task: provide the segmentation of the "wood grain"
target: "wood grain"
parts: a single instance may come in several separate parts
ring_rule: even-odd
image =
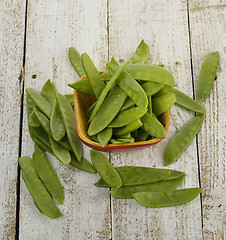
[[[24,35],[25,13],[25,1],[16,2],[14,1],[4,1],[0,1],[0,114],[1,118],[0,131],[0,157],[1,161],[0,176],[0,239],[14,239],[16,232],[16,213],[17,191],[17,173],[18,165],[19,143],[20,113],[21,90],[22,86],[23,57]]]
[[[204,190],[202,195],[203,217],[203,230],[205,239],[225,239],[226,235],[225,229],[226,219],[226,207],[225,166],[225,150],[226,142],[225,138],[226,134],[225,130],[226,124],[226,116],[225,112],[226,100],[225,80],[226,68],[226,35],[225,22],[226,6],[224,1],[189,1],[191,37],[192,54],[194,74],[194,81],[196,86],[202,62],[206,54],[213,51],[219,51],[220,57],[220,66],[217,75],[217,79],[210,95],[203,104],[207,111],[203,126],[198,139],[199,158],[201,173],[201,184]]]

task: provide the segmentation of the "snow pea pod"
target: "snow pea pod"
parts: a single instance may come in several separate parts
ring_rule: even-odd
[[[20,158],[19,159],[19,164],[22,171],[22,177],[33,199],[35,204],[41,213],[42,213],[51,218],[57,218],[61,216],[61,214],[59,210],[56,206],[54,202],[49,193],[40,179],[34,167],[34,164],[31,158],[25,156]]]
[[[127,110],[123,111],[120,112],[109,125],[109,127],[118,128],[116,127],[121,127],[125,126],[134,121],[140,118],[147,112],[147,108],[141,107],[134,107]]]
[[[85,75],[85,73],[82,62],[80,54],[77,52],[75,48],[71,47],[70,49],[69,47],[69,53],[68,51],[70,61],[77,73],[80,77],[84,75]]]
[[[97,96],[95,94],[93,88],[89,80],[87,79],[81,79],[73,83],[67,85],[70,87],[78,91],[79,92],[95,97]]]
[[[158,116],[160,115],[171,108],[175,103],[176,101],[176,97],[174,93],[170,93],[152,99],[152,110],[155,115]]]
[[[203,114],[199,114],[188,121],[173,138],[166,148],[164,154],[164,166],[168,166],[177,160],[184,151],[189,145],[192,141],[200,129],[203,121],[204,120],[204,116]]]
[[[89,118],[91,115],[94,108],[96,104],[96,102],[94,102],[89,108],[86,113],[86,117]]]
[[[51,83],[50,78],[43,86],[41,91],[40,94],[42,96],[47,100],[52,107],[53,108],[56,102],[55,92],[56,90],[55,86]]]
[[[33,110],[36,116],[42,127],[47,133],[51,135],[50,122],[48,118],[42,113],[40,111],[39,112],[35,106],[33,109]]]
[[[59,204],[63,204],[64,198],[64,194],[63,189],[60,182],[51,165],[44,152],[39,149],[36,149],[33,153],[32,157],[34,164],[35,169],[38,174],[38,175],[47,189],[50,194],[56,199]]]
[[[212,52],[214,53],[209,53],[205,58],[202,64],[202,65],[199,76],[196,93],[196,100],[200,103],[202,103],[209,95],[213,86],[217,71],[219,64],[220,59],[219,52]]]
[[[150,207],[154,208],[159,207],[167,207],[181,205],[191,201],[195,198],[201,193],[202,189],[200,188],[190,188],[186,189],[183,189],[175,190],[160,192],[142,192],[134,193],[133,196],[136,201],[141,205],[146,207]]]
[[[133,100],[131,98],[127,97],[127,98],[123,105],[121,109],[121,111],[123,111],[135,106],[135,104]]]
[[[115,189],[110,191],[110,194],[117,198],[124,199],[126,199],[133,198],[133,194],[139,192],[156,192],[169,190],[174,189],[180,186],[184,180],[185,176],[185,174],[177,178],[170,180],[163,180],[158,182],[147,184],[135,186],[120,187],[119,189]]]
[[[148,82],[141,84],[141,85],[145,92],[147,96],[151,96],[155,94],[163,88],[163,85],[161,84],[156,83],[152,82]]]
[[[102,178],[109,186],[117,189],[117,188],[121,187],[122,183],[122,181],[119,175],[115,169],[108,160],[108,159],[103,156],[102,154],[97,151],[93,149],[90,152],[91,160],[95,168],[99,174]]]
[[[103,147],[107,145],[110,140],[112,136],[112,132],[113,132],[112,128],[105,128],[105,129],[98,133],[97,136],[98,141],[101,145]]]
[[[27,115],[28,121],[31,114],[33,111],[33,107],[37,106],[36,105],[28,93],[26,96],[26,101],[27,107],[26,105],[27,111]]]
[[[141,127],[143,125],[140,119],[136,119],[136,120],[123,127],[114,129],[114,135],[117,136],[121,136],[134,131]]]
[[[152,96],[148,96],[148,109],[147,114],[148,112],[151,116],[152,114]]]
[[[176,86],[175,83],[173,75],[167,70],[164,68],[154,65],[147,64],[143,64],[137,63],[139,64],[129,64],[125,67],[125,71],[134,78],[138,80],[149,81],[157,83],[164,85],[173,86],[173,87]]]
[[[146,141],[149,135],[144,129],[140,128],[139,130],[138,128],[138,137],[140,141]]]
[[[74,105],[74,95],[72,94],[66,94],[64,95],[70,103],[73,109]]]
[[[163,95],[167,94],[171,92],[173,88],[170,86],[163,86],[159,91],[152,96],[154,98],[159,97]]]
[[[177,104],[192,111],[204,114],[206,114],[206,110],[205,109],[202,105],[185,94],[181,92],[176,89],[172,89],[172,91],[171,92],[175,94],[176,98],[176,104]]]
[[[128,137],[130,138],[125,138],[111,139],[111,143],[114,144],[130,143],[132,143],[136,140],[132,137]]]
[[[83,152],[82,144],[77,134],[76,127],[76,123],[74,113],[69,102],[66,97],[61,94],[57,92],[56,93],[56,98],[59,105],[60,112],[63,119],[65,128],[69,142],[73,150],[73,151],[78,159],[78,161],[81,161],[82,156]]]
[[[96,115],[93,120],[92,120],[88,129],[88,134],[91,136],[96,134],[100,132],[108,126],[112,121],[120,110],[127,96],[126,94],[119,86],[115,85],[109,93],[103,103],[100,107]],[[95,105],[94,110],[96,106],[97,105]]]
[[[95,97],[98,98],[105,87],[105,86],[104,82],[100,80],[100,74],[98,70],[96,68],[90,57],[89,57],[87,53],[83,53],[81,57],[82,57],[82,60],[83,66],[85,70],[86,75],[92,87],[95,94]]]
[[[28,124],[33,127],[39,127],[40,125],[40,123],[36,116],[36,115],[32,109],[32,111],[30,115],[29,114]]]
[[[149,54],[150,51],[148,46],[144,41],[143,39],[138,46],[135,52],[131,58],[130,59],[130,63],[144,63],[148,60]]]

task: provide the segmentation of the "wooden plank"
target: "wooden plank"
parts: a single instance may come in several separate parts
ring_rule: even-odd
[[[194,80],[197,85],[198,77],[202,62],[206,54],[213,51],[219,51],[220,55],[220,65],[217,76],[217,80],[210,95],[203,104],[207,111],[207,112],[200,135],[198,139],[199,157],[201,172],[201,184],[204,190],[202,195],[203,205],[203,230],[205,239],[226,239],[225,224],[226,199],[225,174],[225,147],[226,143],[225,139],[226,113],[225,115],[226,95],[225,84],[226,64],[225,60],[226,58],[225,23],[226,5],[221,1],[207,1],[189,1],[189,8],[192,52],[193,60]]]
[[[14,239],[16,232],[16,213],[17,191],[17,178],[19,147],[20,109],[22,78],[23,57],[25,14],[25,9],[26,1],[14,2],[16,1],[3,1],[0,2],[0,80],[0,114],[1,118],[0,131],[0,157],[1,161],[0,176],[0,235],[0,239]]]
[[[188,30],[187,7],[186,1],[154,1],[136,0],[132,1],[121,0],[109,1],[109,51],[110,55],[123,62],[129,58],[135,50],[142,38],[150,45],[150,63],[163,64],[174,74],[179,89],[190,96],[193,96],[190,60],[189,37]],[[133,200],[119,200],[112,197],[112,233],[113,239],[202,239],[201,210],[201,205],[199,197],[188,204],[176,207],[152,209],[140,206]],[[114,166],[131,165],[155,167],[163,168],[163,152],[170,139],[174,136],[176,132],[187,120],[191,118],[195,114],[175,106],[172,108],[170,128],[165,140],[158,144],[145,149],[111,154],[111,160]],[[189,147],[180,158],[177,162],[170,166],[170,168],[184,171],[187,175],[186,179],[182,186],[184,188],[195,187],[199,186],[196,142],[194,140]]]
[[[66,85],[78,79],[78,78],[68,59],[68,48],[74,46],[81,53],[85,51],[89,54],[98,68],[103,70],[108,58],[107,39],[107,4],[105,0],[100,0],[90,1],[86,0],[72,1],[59,1],[51,0],[47,2],[37,1],[29,1],[28,12],[27,43],[25,87],[31,87],[39,91],[46,80],[50,78],[56,86],[57,90],[63,93],[73,93],[73,90]],[[20,239],[99,239],[111,239],[110,218],[110,204],[109,193],[105,190],[92,186],[98,180],[98,176],[79,171],[72,167],[65,167],[54,158],[49,156],[50,161],[60,180],[63,186],[65,194],[65,199],[64,204],[59,208],[64,216],[56,220],[50,219],[38,212],[23,182],[21,184],[20,232]],[[24,114],[23,135],[23,142],[22,151],[23,155],[31,156],[33,149],[33,145],[28,133],[26,114]],[[89,149],[84,146],[85,157],[89,158]]]

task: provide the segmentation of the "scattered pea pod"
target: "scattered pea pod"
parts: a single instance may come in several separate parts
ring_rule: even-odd
[[[68,51],[70,61],[76,71],[80,77],[84,75],[85,75],[85,73],[82,62],[80,54],[72,47],[70,48],[69,49],[69,53]]]
[[[144,63],[148,60],[149,54],[150,51],[148,46],[144,41],[143,39],[138,46],[135,52],[131,58],[130,61],[132,63]]]

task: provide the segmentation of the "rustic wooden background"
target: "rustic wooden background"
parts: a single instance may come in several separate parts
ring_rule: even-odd
[[[225,239],[225,205],[226,201],[225,174],[225,138],[226,116],[225,112],[226,96],[225,78],[226,72],[226,23],[225,19],[226,5],[224,0],[81,0],[51,0],[47,1],[35,0],[0,0],[0,112],[1,116],[0,133],[0,239],[42,240],[75,239],[111,239],[115,240],[160,239]],[[131,56],[142,38],[150,45],[150,62],[165,65],[174,75],[179,89],[193,98],[202,61],[207,53],[218,50],[221,57],[217,80],[210,96],[203,104],[208,111],[200,133],[178,161],[169,168],[185,171],[187,176],[182,187],[203,187],[202,195],[186,205],[156,209],[150,209],[140,206],[133,200],[119,200],[110,196],[108,190],[92,186],[99,177],[63,165],[50,156],[50,161],[63,185],[65,193],[65,202],[60,208],[64,216],[54,221],[40,214],[35,207],[22,179],[18,167],[18,157],[24,155],[32,156],[33,145],[28,133],[25,100],[25,88],[31,87],[39,91],[46,80],[50,78],[61,93],[70,93],[74,92],[66,85],[78,79],[78,78],[68,59],[68,48],[74,46],[80,53],[87,51],[100,71],[105,68],[105,64],[112,55],[122,63]],[[136,151],[107,154],[114,166],[133,165],[163,167],[162,156],[167,143],[180,127],[194,114],[174,105],[172,112],[170,128],[166,139],[154,146]],[[89,158],[89,149],[84,147],[86,157]]]

